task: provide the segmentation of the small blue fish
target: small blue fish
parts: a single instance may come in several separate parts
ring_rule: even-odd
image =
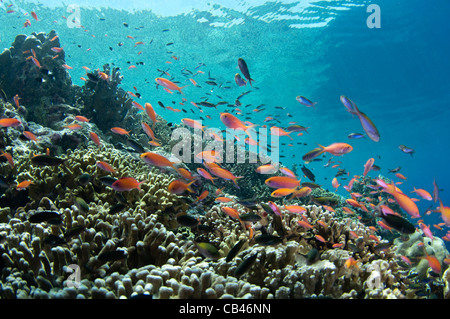
[[[298,102],[308,107],[313,107],[315,110],[315,104],[316,106],[317,102],[313,102],[306,98],[307,97],[301,96],[297,96],[296,99]]]
[[[355,133],[350,133],[348,136],[348,138],[353,139],[357,139],[364,138],[365,136],[365,134]]]
[[[245,61],[241,58],[239,58],[238,61],[238,65],[240,70],[244,76],[250,83],[251,87],[252,85],[252,81],[256,81],[252,79],[250,75],[249,70]]]
[[[412,148],[408,147],[404,145],[399,145],[399,149],[403,152],[409,154],[413,157],[413,153],[416,151]]]

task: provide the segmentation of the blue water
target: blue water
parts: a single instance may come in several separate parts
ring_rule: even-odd
[[[159,115],[176,124],[184,117],[205,118],[204,126],[224,128],[218,117],[221,109],[207,109],[201,114],[191,114],[189,101],[199,101],[207,92],[213,94],[209,100],[214,103],[224,100],[232,103],[241,93],[252,89],[248,86],[240,88],[234,84],[234,74],[238,72],[237,59],[241,57],[246,60],[256,87],[241,100],[243,113],[250,112],[251,122],[261,124],[267,116],[278,117],[281,123],[272,123],[285,128],[290,120],[309,127],[308,133],[294,138],[294,147],[282,147],[282,163],[290,168],[292,164],[302,165],[301,155],[321,144],[326,145],[336,142],[351,143],[354,151],[338,159],[351,176],[362,174],[364,164],[370,156],[375,158],[375,164],[381,167],[380,172],[370,171],[369,176],[382,175],[392,177],[387,170],[399,166],[408,180],[399,187],[407,194],[415,187],[432,191],[434,178],[441,189],[440,196],[445,206],[450,206],[450,176],[448,165],[450,134],[448,128],[450,92],[449,72],[450,68],[450,25],[447,20],[450,5],[448,1],[436,0],[431,3],[416,0],[400,1],[385,0],[373,1],[195,1],[79,1],[81,28],[69,28],[65,18],[72,14],[55,1],[4,1],[0,5],[0,46],[8,48],[17,34],[56,30],[66,53],[66,63],[74,68],[70,72],[74,84],[83,85],[84,66],[96,69],[107,63],[113,63],[121,68],[124,79],[121,87],[132,92],[134,85],[142,95],[141,103],[151,102]],[[349,114],[338,99],[343,94],[352,99],[373,121],[380,132],[381,140],[377,144],[369,139],[351,140],[346,137],[350,132],[364,133],[358,119]],[[180,106],[182,94],[171,94],[155,87],[154,79],[162,74],[157,69],[165,70],[189,87],[182,89],[188,102]],[[337,169],[323,167],[329,156],[322,162],[307,164],[317,177],[316,181],[331,190],[331,181]],[[366,11],[369,4],[377,4],[381,10],[381,28],[369,28],[366,23],[370,13]],[[193,77],[203,88],[195,88],[180,73],[183,67],[193,71],[200,63],[205,63],[197,69],[206,73]],[[205,85],[209,73],[219,83],[229,81],[230,90]],[[294,99],[299,94],[317,102],[316,109],[304,107]],[[176,113],[157,107],[157,100],[178,109],[185,108],[189,113]],[[439,214],[424,216],[426,225],[441,222]],[[415,149],[413,157],[400,151],[400,143]],[[431,203],[422,200],[418,204],[422,215]],[[265,112],[253,113],[252,108],[265,103]],[[25,15],[34,10],[41,21]],[[30,18],[32,25],[24,29],[25,18]],[[281,142],[291,143],[288,137],[281,137]],[[341,186],[338,193],[347,195]],[[7,8],[17,12],[7,14]],[[142,45],[134,45],[138,41],[144,41]],[[127,69],[131,65],[136,65],[136,69]]]

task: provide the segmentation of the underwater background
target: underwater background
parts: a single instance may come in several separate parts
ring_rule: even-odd
[[[261,1],[79,1],[62,5],[57,1],[4,1],[0,2],[0,47],[7,50],[19,34],[46,33],[54,30],[58,37],[72,85],[82,87],[90,81],[85,67],[95,71],[107,64],[118,69],[122,78],[118,85],[126,92],[140,93],[134,100],[141,104],[151,103],[156,112],[170,127],[178,125],[184,117],[202,121],[205,126],[226,129],[219,112],[228,111],[251,123],[285,128],[295,123],[309,128],[301,135],[280,136],[280,161],[286,168],[295,169],[301,177],[300,167],[307,167],[315,176],[315,182],[328,191],[334,192],[332,181],[339,169],[325,165],[331,156],[327,155],[306,163],[301,156],[320,145],[342,142],[351,144],[353,152],[332,158],[346,172],[338,181],[342,184],[335,193],[348,198],[350,193],[343,188],[354,175],[362,175],[367,159],[374,158],[379,169],[368,173],[373,179],[380,175],[392,179],[408,196],[417,197],[412,191],[416,188],[433,192],[433,180],[438,186],[440,199],[445,206],[450,204],[448,163],[450,134],[447,128],[449,117],[450,83],[448,79],[450,48],[448,41],[450,26],[445,19],[450,7],[448,1],[438,0],[425,4],[421,1]],[[374,122],[381,136],[378,143],[365,136],[358,139],[347,138],[350,133],[365,133],[358,117],[349,113],[339,99],[342,94],[348,97]],[[448,227],[432,228],[443,221],[440,212],[425,213],[440,206],[438,201],[416,201],[422,219],[436,237],[445,237]],[[235,84],[235,74],[240,72],[238,58],[245,59],[253,81],[241,87]],[[159,77],[176,80],[184,93],[173,92],[169,93],[154,82]],[[373,28],[369,26],[370,5],[378,5],[380,26]],[[303,96],[318,104],[308,108],[296,100],[296,96]],[[407,180],[400,179],[388,171],[398,167]],[[202,100],[214,103],[216,107],[197,107]],[[100,127],[103,115],[97,110],[94,122]],[[401,151],[400,144],[413,149],[412,155]],[[74,12],[79,13],[79,21],[73,20]],[[449,248],[449,240],[443,240],[443,245]],[[418,221],[404,214],[413,224]],[[37,15],[37,20],[30,15],[33,10]],[[188,79],[195,79],[198,88]],[[12,103],[12,96],[7,96],[7,101]],[[24,25],[27,18],[31,25]],[[242,105],[234,105],[238,99]]]

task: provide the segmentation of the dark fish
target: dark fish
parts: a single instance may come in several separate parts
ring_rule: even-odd
[[[96,74],[91,73],[87,73],[87,75],[90,81],[97,83],[100,79],[100,77]]]
[[[393,228],[402,233],[409,234],[411,234],[415,232],[415,226],[406,219],[400,216],[391,214],[385,214],[381,213],[380,216],[384,220],[387,225]]]
[[[109,186],[111,187],[114,182],[117,181],[117,178],[109,176],[102,176],[104,177],[99,177],[98,180],[103,184],[107,186]]]
[[[300,125],[291,125],[287,127],[288,132],[289,131],[300,132],[305,131],[306,133],[308,128]]]
[[[64,163],[65,159],[63,159],[47,155],[36,155],[31,158],[32,165],[43,166],[56,166],[60,165]]]
[[[310,265],[316,262],[319,258],[320,257],[319,250],[315,248],[313,248],[309,250],[306,256],[305,255],[308,264]]]
[[[397,167],[393,169],[388,169],[388,172],[391,173],[396,173],[400,171],[401,167],[399,167],[401,166]]]
[[[256,260],[257,256],[257,253],[256,253],[243,260],[236,269],[234,273],[235,277],[239,277],[250,269]]]
[[[128,138],[126,141],[127,145],[128,145],[133,148],[136,152],[141,153],[142,153],[146,152],[145,148],[136,141],[133,139]]]
[[[126,204],[122,203],[118,203],[114,205],[113,205],[108,212],[108,214],[115,214],[120,212],[124,210],[127,206]]]
[[[412,148],[410,148],[404,145],[399,145],[399,149],[403,152],[411,155],[411,157],[413,157],[413,153],[415,153],[415,150]]]
[[[90,182],[92,178],[90,174],[86,173],[84,173],[79,176],[78,176],[76,180],[80,185],[85,186]]]
[[[251,213],[247,213],[243,214],[240,214],[239,217],[242,221],[251,222],[256,222],[260,220],[261,220],[261,216],[257,215],[259,214]]]
[[[257,202],[255,198],[249,198],[245,199],[242,199],[236,200],[236,202],[248,208],[257,208]]]
[[[245,244],[246,240],[245,239],[241,239],[241,240],[237,242],[229,252],[226,258],[226,262],[230,262],[239,252],[244,244]]]
[[[64,238],[68,239],[70,238],[78,235],[85,230],[85,226],[75,226],[66,230],[65,235],[64,233]]]
[[[197,226],[199,223],[199,221],[195,217],[185,214],[181,214],[176,217],[176,219],[179,225],[188,227],[192,228]]]
[[[164,104],[160,101],[156,102],[163,108],[165,109],[165,108]]]
[[[303,155],[302,158],[305,161],[310,161],[324,152],[322,148],[316,148],[312,150]]]
[[[240,70],[244,76],[249,82],[252,87],[252,81],[254,81],[251,77],[249,72],[248,67],[245,61],[241,58],[239,58],[238,61],[238,65]]]
[[[312,171],[308,169],[304,164],[303,167],[301,169],[304,175],[313,182],[315,182],[315,176],[312,172]]]
[[[125,250],[115,250],[117,251],[113,251],[105,252],[97,256],[98,259],[105,262],[114,261],[120,260],[126,258],[128,254],[127,253]]]
[[[280,244],[282,242],[282,238],[281,237],[268,234],[263,234],[256,237],[255,238],[256,243],[257,243],[264,246],[268,246]]]
[[[320,205],[326,205],[334,207],[338,204],[338,200],[337,199],[333,197],[324,196],[321,196],[317,197],[311,197],[311,199],[315,204]]]
[[[392,245],[393,244],[388,242],[386,243],[379,243],[374,246],[374,250],[378,252],[381,251],[389,249]]]
[[[46,222],[53,225],[58,225],[62,223],[62,218],[63,218],[62,214],[59,213],[54,211],[40,211],[28,217],[28,221],[32,223],[37,223]]]
[[[172,42],[170,42],[165,45],[168,46],[175,44]]]
[[[195,243],[199,251],[204,257],[209,258],[213,260],[216,260],[220,258],[220,253],[217,248],[213,245],[209,243],[205,242],[198,242],[200,243]]]
[[[265,210],[264,211],[270,215],[275,215],[275,213],[269,205],[265,203],[260,203],[261,207]]]
[[[217,86],[217,83],[213,81],[206,81],[205,83],[209,85]]]
[[[129,26],[129,24],[124,22],[123,25],[128,28]]]
[[[49,245],[53,247],[63,245],[67,243],[64,239],[59,237],[52,234],[49,234],[48,236],[44,238],[44,244],[45,244]]]
[[[89,210],[89,206],[83,198],[79,197],[75,197],[74,199],[74,203],[77,208],[81,211],[85,213],[87,213]]]
[[[315,183],[308,182],[304,182],[300,184],[302,185],[300,186],[304,187],[308,187],[312,189],[319,188],[322,186]]]
[[[346,174],[346,170],[345,169],[341,169],[339,168],[337,173],[336,173],[335,177],[338,177]]]
[[[195,104],[203,106],[206,107],[208,107],[213,108],[211,107],[217,108],[216,104],[211,103],[206,101],[203,101]]]
[[[439,188],[435,180],[435,177],[433,180],[433,201],[436,203],[438,201],[439,195]]]

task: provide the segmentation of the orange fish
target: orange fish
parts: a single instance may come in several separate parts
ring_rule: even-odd
[[[174,83],[164,78],[156,78],[155,81],[158,84],[170,90],[175,90],[183,94],[184,96],[184,93],[180,90],[186,86],[180,87]]]
[[[32,132],[28,131],[23,131],[23,135],[30,140],[37,142],[38,140],[37,138]]]
[[[16,107],[20,107],[19,100],[20,99],[21,99],[17,93],[14,97],[14,100]]]
[[[294,192],[293,195],[288,199],[299,198],[300,198],[308,196],[311,194],[312,190],[310,187],[304,186],[306,187],[302,187]]]
[[[423,246],[422,245],[425,255],[425,257],[420,257],[428,260],[429,266],[432,270],[434,272],[438,274],[440,274],[441,270],[441,265],[438,259],[434,256],[429,255],[427,252],[425,247]]]
[[[31,21],[28,19],[27,18],[24,24],[24,27],[27,28],[29,26],[31,26]]]
[[[348,153],[352,151],[353,149],[354,148],[350,145],[346,143],[333,143],[326,147],[319,144],[317,145],[321,148],[322,152],[327,152],[331,154],[336,156],[340,156]]]
[[[189,170],[179,167],[181,168],[177,168],[177,172],[184,178],[190,180],[194,180],[194,178]]]
[[[63,64],[62,67],[68,70],[72,69],[74,68],[66,64]]]
[[[233,199],[226,197],[217,197],[215,200],[215,201],[224,203],[233,201]]]
[[[267,165],[262,165],[258,167],[257,167],[255,171],[260,174],[272,174],[276,173],[277,169],[277,167],[271,164],[265,164]]]
[[[306,208],[302,207],[303,206],[293,205],[285,205],[284,208],[290,212],[299,214],[306,211]]]
[[[65,127],[71,130],[78,130],[82,128],[83,127],[79,124],[75,123],[76,124],[70,124],[63,127]]]
[[[140,182],[139,182],[135,179],[131,177],[122,177],[115,181],[111,186],[114,190],[121,192],[122,191],[129,191],[135,189],[141,190],[140,187],[141,184],[146,182],[145,180]]]
[[[375,159],[373,158],[371,158],[365,163],[364,168],[363,176],[366,176],[368,172],[372,169],[374,162]]]
[[[0,157],[3,156],[6,158],[11,168],[15,167],[14,166],[14,162],[11,154],[1,151],[1,153]]]
[[[265,184],[270,187],[273,188],[288,188],[292,189],[298,187],[300,183],[300,181],[290,177],[286,176],[274,176],[265,180]]]
[[[39,21],[37,15],[34,11],[31,11],[31,14],[33,18],[37,21]]]
[[[202,168],[197,168],[197,170],[198,174],[205,178],[206,179],[210,180],[214,185],[214,179],[217,179],[217,176],[216,178],[212,177],[210,173],[204,169]]]
[[[270,129],[271,135],[278,136],[287,136],[292,140],[294,139],[289,135],[293,132],[292,131],[288,132],[278,127],[274,126],[273,125]]]
[[[222,162],[222,158],[219,152],[214,150],[210,150],[212,151],[205,151],[198,153],[195,157],[208,163]]]
[[[416,193],[418,195],[422,198],[429,201],[433,200],[433,199],[430,193],[423,189],[416,189],[414,186],[414,190],[412,192]]]
[[[183,194],[184,192],[188,191],[192,193],[194,192],[190,187],[195,181],[195,180],[188,183],[186,183],[181,180],[173,180],[168,186],[168,191],[174,194],[179,195]]]
[[[339,248],[345,245],[341,243],[336,243],[332,245],[332,248]]]
[[[98,146],[102,145],[101,144],[100,138],[99,138],[97,134],[93,132],[89,132],[90,137],[93,142]]]
[[[125,130],[125,129],[119,127],[115,127],[111,128],[111,130],[114,134],[115,133],[121,135],[129,135],[130,132]]]
[[[202,126],[201,122],[199,122],[199,121],[187,118],[183,118],[182,120],[181,118],[182,123],[194,129],[201,129],[203,131],[206,126]]]
[[[241,129],[245,131],[250,128],[254,127],[256,125],[245,125],[245,123],[240,120],[235,116],[230,113],[220,113],[220,119],[224,124],[227,127],[233,129]]]
[[[32,183],[33,185],[33,182],[28,180],[27,180],[20,182],[16,187],[17,190],[22,190],[28,188]]]
[[[440,207],[436,210],[436,211],[441,213],[441,217],[443,220],[445,224],[445,225],[450,226],[450,207],[443,206],[442,200],[439,198]]]
[[[225,206],[220,209],[226,214],[232,218],[235,219],[239,219],[239,212],[235,209],[231,207],[227,207]]]
[[[201,201],[206,198],[209,194],[209,191],[208,190],[204,190],[197,198],[195,201],[198,202],[196,201]]]
[[[327,242],[325,238],[320,235],[315,235],[314,237],[321,242],[326,243]]]
[[[140,157],[148,164],[159,167],[166,167],[168,166],[173,168],[176,169],[173,165],[177,163],[171,161],[165,157],[156,153],[151,152],[141,153]]]
[[[21,121],[18,120],[14,118],[2,118],[4,119],[0,119],[0,126],[3,127],[16,127],[20,125],[21,125]]]
[[[115,173],[116,171],[109,163],[102,161],[97,161],[96,163],[97,167],[98,167],[106,171],[111,173]]]
[[[284,197],[290,195],[294,192],[295,192],[296,188],[292,189],[288,188],[279,188],[277,189],[271,193],[271,196],[274,197],[281,198],[279,197]]]
[[[151,104],[147,102],[146,104],[145,102],[145,110],[147,114],[152,121],[153,124],[152,125],[154,130],[155,123],[158,122],[156,117],[156,113],[154,109]]]
[[[350,268],[354,266],[358,268],[357,263],[358,263],[353,257],[349,257],[346,261],[344,265],[345,265],[346,268]]]
[[[84,122],[88,122],[91,120],[86,118],[86,117],[80,115],[76,115],[78,116],[75,116],[75,118],[77,121]]]
[[[144,131],[147,135],[150,138],[154,140],[158,140],[155,137],[154,133],[153,131],[147,123],[143,122],[142,121],[141,125]]]
[[[397,189],[392,183],[389,188],[384,188],[384,191],[387,192],[393,196],[395,200],[401,208],[414,218],[419,218],[420,216],[419,210],[416,204],[406,195],[402,192],[401,191],[397,191]]]
[[[236,180],[244,177],[242,176],[237,176],[233,175],[230,171],[227,170],[217,166],[218,167],[211,167],[210,170],[211,173],[216,176],[227,180],[232,180],[236,187],[239,188],[239,187]]]
[[[304,228],[311,229],[314,227],[311,224],[305,221],[302,220],[297,222],[299,226],[303,227]]]
[[[340,185],[336,177],[334,177],[332,181],[332,185],[335,189],[335,193],[336,192]]]

